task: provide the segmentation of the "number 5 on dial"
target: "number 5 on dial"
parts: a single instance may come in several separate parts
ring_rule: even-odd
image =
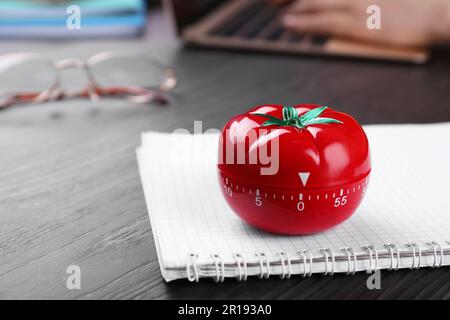
[[[256,191],[255,204],[256,206],[261,207],[262,205],[262,201],[260,196],[260,192],[258,188]]]

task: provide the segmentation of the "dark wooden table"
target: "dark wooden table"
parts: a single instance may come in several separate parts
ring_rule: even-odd
[[[195,285],[184,280],[166,284],[161,277],[136,163],[135,148],[140,144],[140,132],[152,130],[169,132],[177,128],[192,129],[194,120],[202,120],[204,128],[219,128],[233,115],[258,104],[267,103],[291,104],[305,102],[327,104],[352,114],[363,123],[398,123],[450,121],[450,60],[447,53],[438,54],[426,67],[385,63],[213,51],[185,48],[171,41],[104,41],[72,43],[10,43],[2,45],[1,52],[22,50],[42,52],[56,58],[70,57],[86,57],[101,50],[116,50],[147,53],[177,68],[181,82],[167,107],[153,105],[137,106],[118,100],[110,100],[97,103],[79,100],[16,108],[0,113],[0,298],[86,299],[251,298],[300,299],[323,298],[331,299],[354,298],[437,298],[450,299],[450,273],[448,268],[413,271],[382,272],[382,289],[369,291],[366,286],[367,275],[363,273],[350,277],[339,275],[328,277],[318,275],[305,279],[281,280],[275,277],[265,281],[252,279],[242,284],[230,279],[220,286],[207,279]],[[81,290],[67,290],[66,285],[66,268],[70,265],[79,265],[82,273]]]

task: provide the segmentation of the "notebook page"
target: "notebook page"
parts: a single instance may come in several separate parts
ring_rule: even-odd
[[[220,192],[215,164],[217,155],[217,135],[175,135],[156,133],[144,133],[142,146],[138,151],[138,158],[145,195],[163,276],[167,281],[186,276],[185,268],[188,254],[198,253],[198,265],[211,265],[211,254],[217,253],[225,260],[228,276],[237,275],[233,253],[241,253],[250,264],[257,264],[248,273],[259,274],[258,261],[254,253],[264,252],[273,261],[279,259],[278,254],[282,251],[294,259],[299,256],[296,251],[306,249],[316,258],[323,257],[319,248],[331,248],[335,254],[342,254],[340,247],[351,247],[359,254],[364,254],[361,246],[373,244],[380,252],[386,252],[382,245],[389,242],[396,243],[403,251],[408,250],[403,244],[413,242],[420,244],[426,250],[425,242],[435,241],[443,245],[450,239],[450,192],[447,186],[450,176],[450,124],[430,125],[385,125],[365,127],[370,143],[373,167],[367,195],[361,206],[352,217],[340,225],[323,233],[306,236],[285,236],[270,234],[251,227],[239,219],[228,207]],[[335,272],[345,272],[348,268],[346,260],[336,263]],[[314,263],[313,272],[323,272],[328,266],[324,263]],[[366,270],[369,266],[369,260],[358,260],[357,270]],[[304,273],[304,267],[299,264],[292,267],[292,273]],[[422,265],[433,265],[433,256],[423,257]],[[412,258],[401,259],[401,267],[411,267]],[[390,259],[379,259],[380,268],[389,267]],[[213,275],[215,269],[204,267],[201,275]],[[271,273],[281,273],[281,267],[275,266]],[[450,264],[450,258],[446,256],[443,264]]]

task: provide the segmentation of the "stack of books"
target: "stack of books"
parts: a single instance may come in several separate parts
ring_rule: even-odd
[[[143,33],[146,23],[146,6],[143,0],[89,0],[67,1],[4,0],[0,2],[0,38],[18,39],[27,38],[44,39],[42,38],[59,39],[84,38],[113,37],[124,37],[137,36]]]

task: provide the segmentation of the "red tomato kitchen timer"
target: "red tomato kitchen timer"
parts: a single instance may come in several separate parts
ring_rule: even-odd
[[[246,113],[234,117],[225,125],[220,136],[218,172],[222,192],[228,204],[236,214],[249,224],[269,232],[294,235],[310,234],[322,231],[341,223],[353,214],[359,205],[367,188],[371,167],[368,139],[359,123],[350,115],[336,111],[328,107],[309,104],[302,104],[294,106],[268,105],[256,107]]]

